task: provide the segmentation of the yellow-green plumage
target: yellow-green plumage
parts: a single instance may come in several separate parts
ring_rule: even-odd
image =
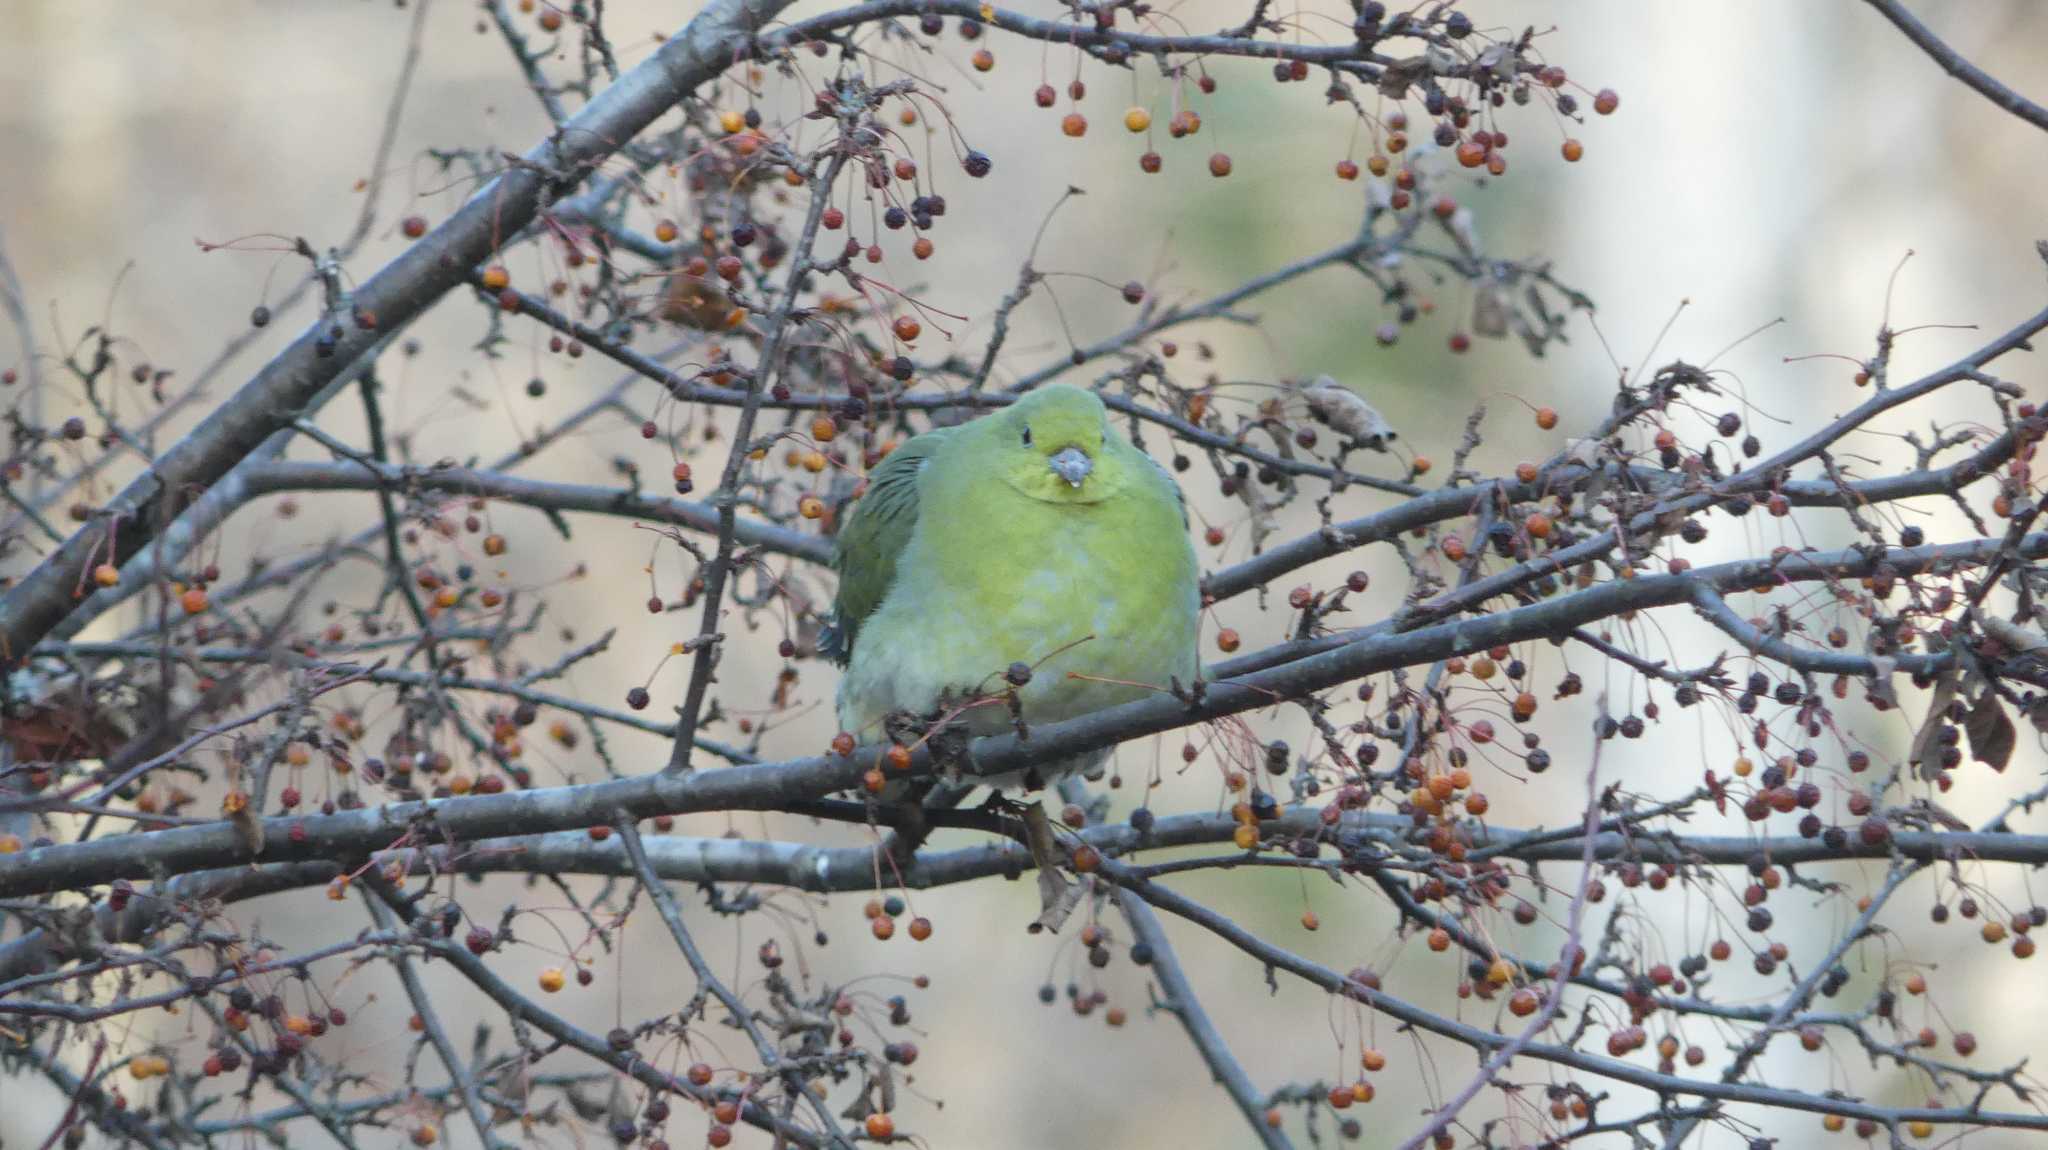
[[[928,712],[945,693],[956,699],[1003,688],[1002,671],[1016,661],[1037,667],[1020,694],[1026,722],[1051,722],[1146,696],[1176,678],[1185,684],[1195,676],[1199,609],[1198,572],[1178,489],[1162,467],[1111,430],[1101,400],[1086,390],[1055,384],[969,424],[918,435],[879,464],[839,536],[836,564],[841,578],[830,651],[847,664],[838,703],[840,725],[868,739],[881,735],[881,720],[892,711]],[[1009,727],[1008,710],[997,704],[968,712],[975,729],[995,732]],[[1054,765],[1043,778],[1089,765],[1083,761]]]

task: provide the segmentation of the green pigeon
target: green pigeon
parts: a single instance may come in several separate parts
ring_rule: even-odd
[[[838,596],[822,648],[845,667],[837,701],[839,724],[864,742],[884,738],[884,717],[906,711],[924,718],[941,706],[987,698],[961,716],[974,734],[998,733],[1014,726],[1001,694],[1011,688],[1010,668],[1021,663],[1032,672],[1017,692],[1026,724],[1054,722],[1147,696],[1196,676],[1200,602],[1199,576],[1181,492],[1163,466],[1111,430],[1104,403],[1090,390],[1050,384],[978,420],[912,437],[877,464],[837,536]],[[983,781],[996,789],[1043,786],[1071,772],[1092,770],[1107,760],[1106,750]]]

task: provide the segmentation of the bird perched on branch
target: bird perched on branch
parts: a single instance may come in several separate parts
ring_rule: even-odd
[[[866,742],[887,734],[885,719],[953,712],[977,735],[1066,719],[1194,681],[1197,663],[1199,578],[1180,490],[1162,466],[1110,429],[1106,407],[1092,391],[1052,384],[976,421],[926,432],[903,443],[874,468],[837,541],[838,594],[823,650],[847,667],[837,699],[840,725]],[[978,780],[998,789],[1047,785],[1065,774],[1097,768],[1108,758],[1106,749],[1007,777]]]

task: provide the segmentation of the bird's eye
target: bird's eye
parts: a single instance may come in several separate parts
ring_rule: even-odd
[[[1032,432],[1028,425],[1022,429],[1021,435],[1022,445],[1029,448],[1033,442]]]

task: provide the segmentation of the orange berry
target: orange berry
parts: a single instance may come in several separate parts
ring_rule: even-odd
[[[1233,166],[1230,158],[1226,153],[1218,152],[1212,154],[1208,162],[1209,171],[1215,178],[1224,178],[1231,174]]]
[[[746,128],[744,115],[738,111],[729,109],[720,113],[719,120],[721,128],[726,134],[731,135],[739,133]]]
[[[559,991],[565,986],[565,974],[561,968],[551,967],[542,971],[538,980],[540,988],[547,993],[554,993]]]
[[[1085,116],[1078,112],[1069,112],[1062,120],[1061,127],[1063,134],[1071,138],[1078,138],[1084,136],[1087,130],[1087,121]]]
[[[507,542],[504,536],[494,533],[485,537],[482,544],[485,555],[494,557],[503,555],[507,549]]]
[[[1530,536],[1539,539],[1546,538],[1550,535],[1553,525],[1549,517],[1539,512],[1530,514],[1525,520],[1524,526]]]
[[[482,284],[486,289],[494,291],[502,290],[509,286],[510,281],[509,272],[501,265],[494,264],[486,268],[482,274],[481,279]]]
[[[181,608],[189,615],[196,615],[205,612],[208,606],[208,598],[206,592],[199,588],[195,587],[185,590],[180,597]]]
[[[917,319],[911,316],[905,315],[896,318],[892,325],[892,330],[896,338],[902,342],[907,343],[914,342],[921,333],[921,324]]]
[[[913,941],[924,941],[932,935],[932,924],[928,918],[920,916],[913,919],[909,925],[908,932]]]
[[[1566,162],[1577,162],[1583,156],[1583,145],[1576,139],[1566,139],[1561,146],[1561,154]]]
[[[911,750],[900,744],[892,744],[886,752],[885,757],[888,767],[898,771],[905,771],[909,769],[912,759]]]
[[[813,520],[821,518],[824,514],[826,509],[824,502],[818,497],[814,495],[806,495],[800,498],[798,505],[799,514],[804,518]]]
[[[1446,538],[1440,543],[1439,548],[1444,557],[1452,562],[1461,562],[1468,554],[1466,546],[1461,538],[1457,536],[1451,536]]]
[[[95,567],[93,573],[93,580],[99,587],[111,587],[117,584],[120,576],[118,568],[111,564],[104,563]]]
[[[1438,927],[1431,930],[1427,937],[1427,945],[1432,951],[1439,952],[1447,951],[1451,943],[1450,933],[1442,927]]]
[[[1428,473],[1433,465],[1429,457],[1417,455],[1411,466],[1414,474],[1419,475]]]
[[[1382,1051],[1376,1048],[1367,1048],[1361,1052],[1361,1063],[1364,1069],[1370,1072],[1378,1072],[1386,1066],[1386,1056]]]
[[[1316,931],[1320,925],[1319,919],[1313,910],[1306,910],[1301,917],[1301,924],[1304,929],[1310,931]]]
[[[995,64],[995,59],[992,52],[985,48],[975,50],[971,58],[972,65],[977,71],[986,72],[991,71]]]
[[[1240,647],[1240,636],[1234,628],[1223,628],[1217,633],[1216,640],[1218,648],[1226,654],[1235,652]]]
[[[1553,429],[1557,426],[1559,419],[1558,413],[1554,408],[1542,407],[1535,412],[1535,422],[1540,429],[1547,430]]]
[[[1151,123],[1151,117],[1149,111],[1142,107],[1131,107],[1124,115],[1123,122],[1128,131],[1132,133],[1143,133],[1148,129]]]
[[[865,1121],[865,1129],[868,1136],[875,1139],[887,1139],[893,1137],[895,1128],[892,1118],[886,1112],[876,1112],[868,1115]]]
[[[1355,181],[1359,176],[1359,166],[1353,161],[1348,158],[1337,163],[1335,167],[1335,173],[1339,179],[1347,181]]]

